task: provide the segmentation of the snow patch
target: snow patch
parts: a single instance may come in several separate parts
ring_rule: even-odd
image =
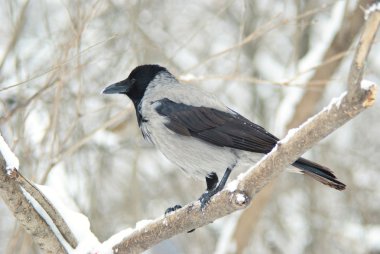
[[[337,97],[333,98],[329,104],[329,105],[324,108],[324,110],[330,111],[331,110],[333,106],[335,106],[339,108],[343,99],[347,94],[347,92],[342,93],[339,97]]]
[[[372,13],[378,11],[380,11],[380,2],[378,2],[373,4],[366,10],[365,11],[364,19],[367,20]]]
[[[103,242],[100,246],[98,246],[96,251],[93,251],[89,253],[104,254],[113,254],[113,250],[112,247],[113,247],[121,242],[136,230],[140,230],[152,222],[154,220],[142,220],[138,222],[137,221],[135,229],[129,228],[123,230],[110,237],[107,241]],[[116,254],[119,251],[115,250]],[[76,253],[74,254],[79,254],[80,252]],[[163,223],[165,224],[165,220]],[[83,252],[86,253],[88,252]]]
[[[370,88],[371,87],[375,85],[375,83],[371,81],[367,80],[362,80],[361,83],[361,89],[365,90],[369,90]]]
[[[238,186],[239,181],[235,179],[236,180],[231,181],[226,187],[225,189],[229,191],[230,192],[232,192],[236,191],[236,190]]]
[[[71,247],[65,240],[50,217],[37,201],[25,190],[21,187],[22,192],[25,197],[34,208],[37,212],[48,225],[51,229],[56,237],[57,237],[59,241],[68,252],[70,253],[74,250]]]
[[[298,128],[294,128],[290,129],[285,137],[278,142],[280,143],[285,143],[289,141],[299,129],[301,127],[296,127]],[[277,148],[277,146],[273,149],[273,150]]]
[[[246,201],[245,195],[244,195],[240,193],[239,192],[236,196],[236,201],[241,204],[245,203]]]
[[[168,222],[167,218],[164,218],[163,223],[163,225],[168,226]]]
[[[113,250],[112,247],[116,245],[122,241],[131,234],[134,230],[131,228],[127,228],[115,234],[106,241],[102,243],[102,245],[98,248],[96,252],[92,252],[90,253],[105,254],[113,254]],[[118,251],[119,250],[115,250],[116,254]]]
[[[13,171],[14,169],[18,170],[19,168],[19,160],[11,150],[5,141],[0,132],[0,152],[3,156],[6,162],[6,166],[7,174],[10,175]]]
[[[53,189],[47,186],[41,185],[35,185],[59,212],[78,241],[78,247],[74,250],[69,252],[73,254],[88,253],[92,253],[100,244],[96,236],[91,232],[90,227],[90,223],[87,217],[79,212],[73,211],[70,207],[58,193]]]
[[[139,230],[143,228],[152,222],[154,220],[140,220],[142,221],[138,221],[136,224],[136,230]]]

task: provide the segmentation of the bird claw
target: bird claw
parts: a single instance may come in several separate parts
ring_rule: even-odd
[[[173,212],[183,207],[180,205],[175,205],[175,206],[167,208],[165,212],[165,216],[168,214]],[[195,231],[195,229],[190,229],[192,230],[187,231],[187,233],[191,233]]]
[[[207,192],[203,193],[199,199],[199,200],[201,204],[201,210],[203,211],[206,207],[210,201],[211,197],[215,194],[213,193],[208,192],[210,191],[205,191]]]
[[[175,206],[167,208],[165,211],[165,216],[168,214],[173,212],[183,207],[180,205],[175,205]]]

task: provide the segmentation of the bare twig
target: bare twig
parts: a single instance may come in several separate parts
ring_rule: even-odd
[[[26,0],[22,6],[18,17],[17,22],[15,26],[15,30],[14,31],[10,41],[9,41],[3,56],[2,57],[0,61],[0,71],[1,71],[9,53],[14,49],[17,43],[19,37],[24,26],[25,22],[26,13],[29,2],[29,0]]]
[[[51,163],[45,171],[40,182],[43,184],[46,183],[48,177],[51,171],[54,167],[58,163],[63,159],[72,154],[80,148],[85,144],[90,141],[93,136],[99,131],[104,129],[112,125],[120,119],[120,117],[126,114],[126,111],[123,110],[118,113],[106,122],[101,125],[93,130],[81,139],[66,149],[63,150],[59,152],[57,156],[53,159]]]
[[[207,57],[206,59],[189,68],[185,73],[189,73],[199,67],[214,59],[224,55],[245,45],[257,39],[267,33],[267,32],[277,28],[280,26],[306,18],[331,6],[332,5],[323,5],[312,10],[306,12],[292,19],[284,18],[277,20],[273,18],[267,23],[251,33],[238,43],[230,47],[212,55]],[[278,14],[276,18],[280,16]]]
[[[376,11],[371,15],[366,23],[364,30],[359,42],[359,45],[356,51],[354,59],[352,63],[350,71],[350,75],[348,79],[348,90],[350,99],[354,99],[356,94],[360,93],[360,83],[362,79],[363,75],[365,62],[369,53],[371,46],[373,42],[380,23],[380,12]]]

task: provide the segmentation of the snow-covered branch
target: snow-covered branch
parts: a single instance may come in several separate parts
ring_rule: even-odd
[[[24,194],[22,189],[18,183],[13,178],[13,174],[17,172],[15,168],[13,168],[14,163],[17,159],[8,147],[0,135],[0,147],[2,148],[0,154],[0,195],[17,220],[23,227],[33,238],[34,240],[45,253],[67,253],[58,239],[58,238],[46,221],[40,215]]]

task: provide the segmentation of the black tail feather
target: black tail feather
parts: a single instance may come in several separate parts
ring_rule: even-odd
[[[297,161],[292,164],[295,167],[301,170],[301,172],[305,174],[310,176],[316,180],[322,183],[338,190],[344,190],[346,186],[345,184],[337,180],[337,179],[333,172],[328,168],[311,161],[307,160],[303,158],[299,158]]]

